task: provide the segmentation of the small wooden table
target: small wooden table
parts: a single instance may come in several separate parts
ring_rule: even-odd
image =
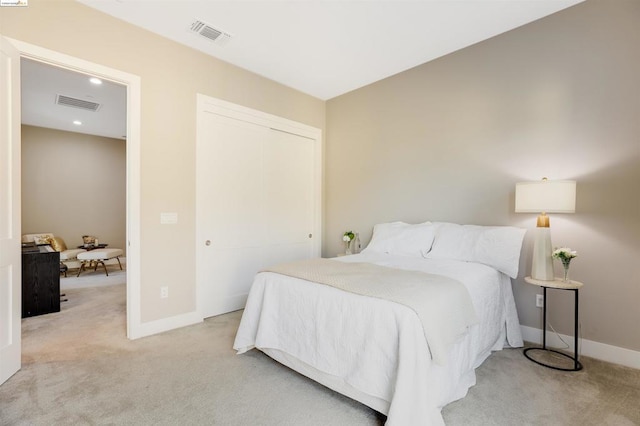
[[[578,291],[584,284],[580,282],[571,280],[567,281],[557,278],[551,281],[539,280],[529,277],[525,277],[525,282],[542,287],[543,291],[543,342],[542,347],[537,347],[525,348],[524,353],[525,357],[538,364],[553,369],[565,371],[580,371],[583,367],[578,359],[578,318],[579,306]],[[553,349],[546,348],[546,335],[547,321],[546,317],[547,301],[547,288],[563,290],[573,291],[575,295],[574,310],[575,314],[574,325],[574,357]],[[566,368],[550,365],[537,360],[531,357],[528,353],[533,351],[542,351],[553,352],[574,361],[574,368]]]

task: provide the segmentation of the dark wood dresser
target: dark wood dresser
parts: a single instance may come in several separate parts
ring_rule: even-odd
[[[22,251],[22,318],[40,315],[60,311],[60,253],[53,251],[48,251],[50,246],[23,246]]]

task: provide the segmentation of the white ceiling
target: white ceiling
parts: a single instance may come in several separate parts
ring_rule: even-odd
[[[256,0],[77,0],[82,3],[118,18],[323,100],[332,98],[533,21],[582,1],[578,0],[352,0]],[[233,35],[224,47],[190,31],[191,23],[197,19]]]
[[[21,86],[22,124],[121,139],[126,138],[126,87],[109,81],[103,81],[101,85],[94,85],[89,80],[90,76],[80,73],[23,58],[21,62]],[[94,102],[100,105],[96,112],[64,105],[58,105],[56,101],[58,94],[84,101]],[[75,120],[81,121],[81,125],[73,124]]]
[[[583,0],[324,0],[198,0],[76,0],[81,3],[255,73],[323,100],[332,98],[476,43],[576,4]],[[86,75],[22,59],[22,123],[31,125],[123,139],[126,134],[126,87],[106,81],[100,86],[91,86]],[[191,31],[190,27],[196,19],[233,35],[226,45],[221,46]],[[54,104],[57,93],[101,103],[98,113]],[[83,122],[82,127],[71,124],[75,119]]]

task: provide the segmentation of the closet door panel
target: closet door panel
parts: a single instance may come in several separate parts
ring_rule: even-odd
[[[207,297],[206,309],[203,317],[209,317],[241,309],[245,306],[248,294],[255,275],[261,268],[263,263],[262,256],[262,247],[243,247],[241,248],[229,248],[222,250],[213,250],[207,260],[210,277],[210,290]]]
[[[262,169],[262,148],[268,136],[268,130],[260,126],[213,114],[207,114],[205,122],[200,126],[201,135],[198,148],[197,231],[202,237],[198,244],[205,245],[198,253],[197,271],[199,291],[198,295],[203,317],[210,317],[242,308],[254,277],[262,265],[261,248],[264,243]]]
[[[264,239],[264,228],[262,224],[262,192],[262,149],[269,133],[264,127],[212,114],[206,125],[207,144],[197,153],[204,165],[198,185],[202,185],[201,198],[204,209],[203,213],[207,218],[204,231],[209,234],[213,248],[246,247],[260,246]]]
[[[305,241],[300,243],[282,244],[276,244],[265,246],[262,251],[263,264],[265,266],[305,259],[310,258],[309,251],[309,243]]]
[[[297,135],[271,130],[270,138],[264,151],[264,178],[266,241],[270,245],[309,243],[309,235],[313,229],[313,185],[314,161],[313,141]]]

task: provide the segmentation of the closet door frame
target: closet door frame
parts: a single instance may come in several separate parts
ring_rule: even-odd
[[[313,145],[314,154],[313,189],[313,217],[311,251],[313,257],[320,257],[322,244],[322,155],[323,151],[322,140],[322,131],[317,128],[301,123],[202,94],[197,94],[197,116],[200,123],[201,115],[211,113],[226,117],[243,121],[275,130],[295,134],[309,139]],[[202,253],[206,248],[206,236],[201,234],[199,213],[201,209],[199,202],[200,186],[205,183],[199,182],[198,163],[199,165],[198,148],[201,142],[197,133],[196,138],[196,233],[195,237],[196,247],[196,276],[198,280],[196,287],[196,304],[199,317],[203,318],[204,310],[204,302],[201,298],[202,294],[202,284],[198,275],[199,259],[203,258]]]

